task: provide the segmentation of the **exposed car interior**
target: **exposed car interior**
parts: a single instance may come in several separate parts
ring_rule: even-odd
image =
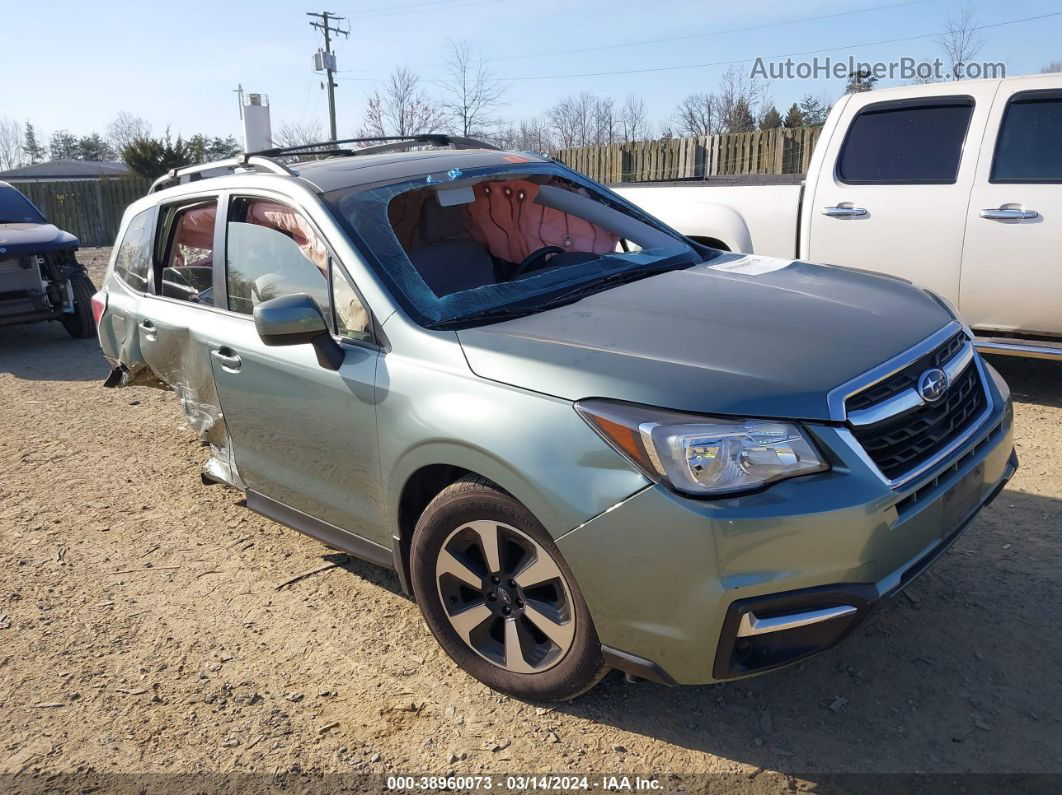
[[[653,243],[674,243],[660,232],[592,198],[586,190],[554,175],[530,175],[526,177],[486,180],[471,185],[428,187],[404,192],[393,198],[388,207],[389,221],[410,262],[435,295],[440,297],[481,286],[514,281],[535,273],[586,263],[609,253],[631,251]]]

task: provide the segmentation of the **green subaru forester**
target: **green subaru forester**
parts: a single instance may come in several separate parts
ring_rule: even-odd
[[[277,150],[172,172],[127,210],[102,291],[92,299],[103,351],[114,367],[107,385],[156,385],[172,389],[210,451],[202,477],[245,491],[248,508],[394,571],[446,652],[470,674],[499,691],[532,699],[570,699],[592,687],[610,668],[667,684],[703,683],[746,676],[789,664],[832,646],[936,559],[1013,474],[1012,410],[1007,386],[972,348],[969,331],[944,299],[902,280],[841,268],[753,257],[703,248],[599,185],[548,159],[437,135],[352,150],[335,141],[303,163],[297,149]]]

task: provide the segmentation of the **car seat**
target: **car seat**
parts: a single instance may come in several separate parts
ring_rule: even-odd
[[[440,297],[464,290],[495,283],[494,263],[488,250],[482,245],[466,237],[466,213],[463,205],[441,206],[434,195],[426,199],[421,207],[420,237],[423,242],[410,251],[409,258],[414,267],[431,290]]]

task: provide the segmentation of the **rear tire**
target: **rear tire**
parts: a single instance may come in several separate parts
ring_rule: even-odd
[[[520,502],[483,478],[469,476],[449,486],[433,499],[418,520],[412,540],[411,573],[413,591],[429,628],[446,653],[468,673],[494,690],[520,698],[541,701],[569,700],[591,689],[609,671],[588,609],[568,568],[545,528]]]
[[[97,291],[89,277],[82,273],[69,278],[74,300],[73,313],[64,314],[61,319],[62,324],[71,336],[78,339],[96,337],[96,329],[91,304],[92,295]]]

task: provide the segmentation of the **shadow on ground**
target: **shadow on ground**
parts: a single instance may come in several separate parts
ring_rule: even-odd
[[[985,359],[1001,373],[1012,389],[1012,393],[1016,401],[1034,403],[1045,406],[1062,407],[1062,361],[1023,358],[1006,356],[989,356]]]
[[[55,381],[104,381],[109,371],[109,367],[100,350],[99,342],[95,337],[88,339],[73,339],[58,322],[32,324],[0,327],[0,374],[8,373],[22,380]]]

